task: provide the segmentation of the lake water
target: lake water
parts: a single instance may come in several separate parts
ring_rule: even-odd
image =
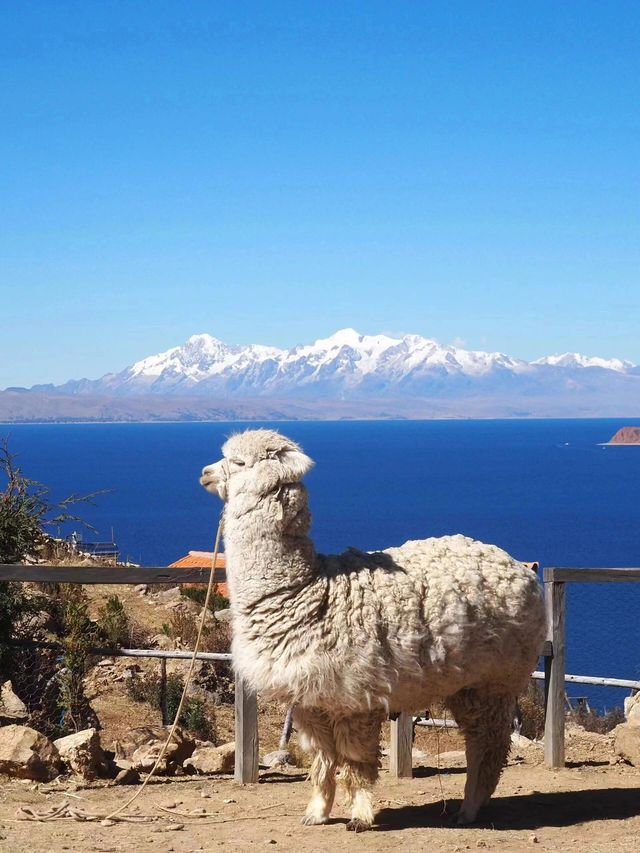
[[[640,566],[640,447],[599,447],[621,426],[636,422],[620,420],[291,422],[275,426],[298,441],[318,464],[307,477],[313,520],[312,532],[319,552],[336,552],[350,545],[369,551],[410,540],[459,532],[500,546],[520,560],[538,560],[543,566]],[[230,432],[257,424],[183,423],[179,424],[0,425],[0,435],[7,435],[26,474],[52,487],[52,498],[110,488],[93,506],[79,508],[79,512],[98,529],[99,538],[109,538],[112,526],[123,556],[144,565],[166,565],[192,549],[211,550],[221,503],[197,484],[201,467],[220,458],[219,447]],[[568,672],[640,679],[640,584],[582,585],[568,586]],[[571,685],[569,695],[586,695],[600,707],[621,701],[624,692]]]

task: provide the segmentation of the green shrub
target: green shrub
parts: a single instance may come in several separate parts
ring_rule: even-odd
[[[196,587],[190,586],[180,586],[181,595],[195,602],[201,606],[204,606],[206,595],[206,588],[200,586]],[[217,584],[213,586],[210,598],[208,608],[212,613],[229,608],[230,604],[229,600],[224,596],[218,592]]]
[[[534,740],[538,740],[542,738],[544,733],[545,717],[544,692],[542,686],[532,680],[529,684],[527,691],[517,698],[521,716],[521,726],[520,733],[527,738]]]
[[[89,648],[97,643],[98,637],[97,625],[89,618],[86,596],[82,587],[76,584],[60,584],[57,600],[57,616],[61,623],[60,635],[63,648],[63,667],[60,671],[58,678],[60,686],[59,704],[62,714],[61,727],[64,732],[75,732],[96,724],[96,719],[84,692],[84,678],[92,663]]]
[[[570,719],[577,724],[581,726],[587,731],[599,733],[603,734],[611,731],[619,724],[625,722],[624,710],[620,707],[616,707],[601,714],[591,709],[587,710],[584,706],[580,705],[570,712]]]
[[[0,443],[0,563],[22,563],[26,557],[37,553],[48,540],[45,527],[58,525],[68,521],[74,521],[88,527],[81,519],[69,513],[69,506],[79,502],[91,502],[98,492],[86,496],[72,495],[59,502],[49,501],[49,488],[25,476],[9,449],[8,441],[5,437]],[[15,650],[10,647],[10,643],[25,616],[30,612],[34,612],[43,604],[37,597],[26,593],[22,584],[2,582],[0,586],[0,677],[3,681],[9,677]]]
[[[112,646],[127,646],[129,641],[130,633],[130,628],[129,621],[123,604],[120,598],[116,595],[111,595],[104,606],[100,610],[97,624],[107,643]]]
[[[216,730],[215,709],[213,703],[199,697],[187,696],[178,722],[180,726],[196,735],[202,739],[216,741]],[[163,701],[161,677],[157,674],[150,674],[145,676],[131,678],[127,684],[127,694],[135,701],[148,703],[154,708],[161,710]],[[184,680],[179,674],[169,674],[166,679],[165,709],[167,722],[172,723],[176,714],[184,688]]]

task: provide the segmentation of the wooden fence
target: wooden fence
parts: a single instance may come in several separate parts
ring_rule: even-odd
[[[640,568],[589,569],[585,568],[545,568],[543,575],[548,624],[548,637],[542,652],[545,662],[544,672],[534,672],[531,676],[545,681],[545,735],[544,739],[545,761],[551,767],[564,767],[565,681],[571,682],[640,689],[640,681],[567,674],[565,649],[566,603],[565,584],[580,582],[640,582]],[[210,570],[197,568],[94,566],[82,567],[34,565],[0,565],[0,581],[77,583],[86,584],[155,584],[208,583]],[[235,686],[235,738],[236,746],[235,779],[242,783],[257,782],[259,765],[258,750],[257,697],[241,679],[237,678]],[[412,776],[412,745],[414,720],[411,714],[401,713],[391,723],[390,773],[398,777]],[[94,649],[96,653],[112,656],[151,657],[162,659],[191,657],[192,652],[130,649]],[[231,654],[199,653],[198,659],[231,661]]]
[[[565,682],[569,680],[573,682],[640,689],[640,681],[566,675],[566,585],[577,583],[627,583],[640,581],[640,568],[545,568],[543,572],[549,648],[545,650],[545,701],[546,707],[544,745],[545,760],[548,766],[556,768],[565,766]]]

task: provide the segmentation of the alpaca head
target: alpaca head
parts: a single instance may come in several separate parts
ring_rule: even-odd
[[[225,501],[240,493],[249,493],[257,495],[264,495],[284,484],[298,482],[314,463],[295,442],[273,430],[255,429],[236,434],[230,437],[222,447],[223,457],[220,461],[204,467],[199,483],[209,491],[218,495]]]

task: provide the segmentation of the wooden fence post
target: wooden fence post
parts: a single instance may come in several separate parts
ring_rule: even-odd
[[[240,676],[236,675],[235,688],[235,767],[234,776],[236,781],[244,784],[257,782],[259,765],[257,715],[257,697],[255,692],[249,688]]]
[[[566,670],[565,647],[565,583],[546,579],[544,585],[548,638],[552,644],[552,657],[545,657],[545,714],[544,755],[546,764],[551,768],[565,767],[565,674]]]
[[[395,719],[390,719],[390,753],[389,758],[391,775],[400,778],[412,777],[412,753],[413,731],[413,715],[402,711]]]

